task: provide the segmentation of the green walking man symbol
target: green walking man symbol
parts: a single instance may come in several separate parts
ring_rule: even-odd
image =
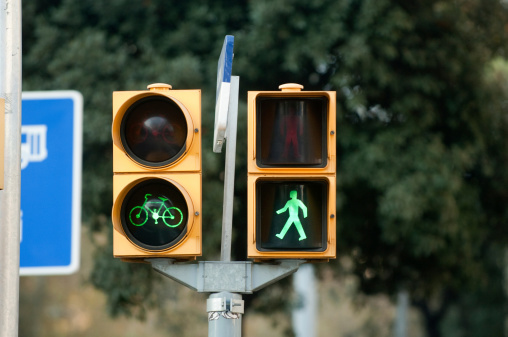
[[[283,213],[289,209],[289,217],[285,225],[280,233],[275,235],[280,239],[283,239],[290,227],[294,223],[297,230],[300,236],[299,241],[303,240],[307,238],[302,226],[302,225],[298,216],[298,209],[301,208],[305,219],[307,216],[307,208],[303,202],[297,198],[297,191],[293,189],[290,193],[290,197],[291,199],[286,202],[285,206],[281,209],[276,211],[277,215]]]

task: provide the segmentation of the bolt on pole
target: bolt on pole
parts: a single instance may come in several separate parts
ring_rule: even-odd
[[[19,304],[19,265],[20,231],[20,191],[21,171],[20,167],[21,115],[21,0],[0,0],[0,99],[0,103],[5,111],[5,119],[0,121],[5,127],[4,158],[0,158],[4,163],[4,189],[0,191],[0,227],[2,231],[0,238],[0,301],[2,308],[0,312],[0,336],[18,336]]]

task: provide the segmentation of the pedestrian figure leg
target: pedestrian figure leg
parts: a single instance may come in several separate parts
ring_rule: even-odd
[[[294,222],[295,226],[297,230],[300,235],[299,241],[301,241],[307,238],[302,226],[301,221],[300,223],[299,219],[295,221]]]
[[[291,217],[289,217],[285,225],[280,233],[275,235],[279,238],[282,239],[283,239],[285,235],[294,221],[295,220]]]

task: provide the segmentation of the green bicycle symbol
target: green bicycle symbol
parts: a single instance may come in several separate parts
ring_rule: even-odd
[[[162,201],[148,201],[148,197],[152,194],[145,194],[145,200],[143,204],[144,205],[133,207],[129,214],[129,219],[131,223],[135,226],[143,226],[147,221],[149,217],[148,211],[150,212],[150,216],[155,222],[155,224],[158,224],[158,220],[161,218],[166,226],[174,228],[180,225],[183,220],[183,216],[182,212],[179,208],[175,207],[167,207],[164,202],[169,199],[162,197],[157,197]],[[153,208],[153,205],[161,205],[157,208],[158,207]],[[164,206],[164,210],[161,216],[160,213]],[[148,208],[148,203],[149,204],[152,209]]]

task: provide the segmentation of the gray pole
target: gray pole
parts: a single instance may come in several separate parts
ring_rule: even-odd
[[[4,174],[4,189],[0,191],[0,227],[1,231],[0,240],[0,336],[18,337],[19,301],[19,261],[20,227],[20,176],[21,107],[21,0],[0,0],[0,102],[5,105],[5,119]]]
[[[221,244],[221,261],[226,262],[231,262],[232,223],[234,194],[235,164],[236,158],[237,126],[239,83],[239,76],[231,76],[230,96],[227,121],[226,138],[226,149],[225,172],[223,207],[222,235]],[[241,295],[228,292],[222,292],[211,294],[207,302],[207,308],[209,324],[209,337],[241,337],[241,325],[244,306],[244,302]]]
[[[239,76],[231,76],[230,98],[227,121],[226,138],[226,149],[225,172],[223,208],[222,234],[221,255],[221,261],[227,262],[231,261],[232,222],[234,194],[235,164],[236,156],[237,126],[238,104],[239,80]]]
[[[293,285],[296,296],[296,302],[293,309],[292,316],[293,326],[295,337],[313,337],[317,335],[316,328],[317,304],[317,291],[315,283],[314,268],[312,264],[303,264],[293,277]]]
[[[397,306],[396,317],[395,322],[394,337],[407,337],[407,314],[409,306],[409,294],[407,290],[401,288],[397,295]]]

